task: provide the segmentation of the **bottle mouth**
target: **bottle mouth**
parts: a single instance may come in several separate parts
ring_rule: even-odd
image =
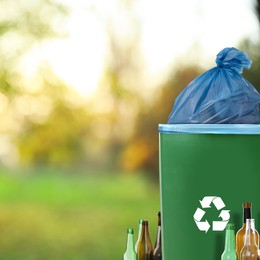
[[[143,224],[141,223],[145,220],[141,218],[140,220],[139,218],[139,224]]]
[[[159,210],[158,215],[158,226],[161,226],[161,212]]]
[[[251,208],[252,204],[251,202],[244,202],[243,204],[243,208]]]
[[[229,223],[228,225],[227,223],[227,228],[225,229],[230,230],[234,230],[235,228],[233,223]]]
[[[134,232],[133,228],[128,228],[127,231],[128,234],[134,234]]]
[[[148,226],[148,221],[144,220],[143,219],[142,225],[144,226]]]

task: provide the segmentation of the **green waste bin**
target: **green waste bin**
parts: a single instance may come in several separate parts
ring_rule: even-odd
[[[236,231],[241,227],[243,222],[242,215],[242,203],[248,201],[253,203],[252,215],[255,220],[257,230],[260,225],[260,125],[194,125],[190,124],[180,125],[160,124],[159,128],[160,164],[160,187],[162,219],[163,256],[164,260],[219,260],[224,249],[225,233],[224,228],[228,222],[234,223]]]

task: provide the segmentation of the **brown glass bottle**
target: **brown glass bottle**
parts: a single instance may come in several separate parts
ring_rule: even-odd
[[[244,239],[246,231],[246,219],[251,219],[252,217],[252,203],[248,202],[244,202],[246,203],[243,203],[243,225],[240,230],[236,233],[236,252],[238,256],[238,260],[242,259],[240,257],[241,248],[242,249],[244,245]],[[257,231],[256,232],[256,243],[258,246],[259,242],[259,235]]]
[[[254,219],[246,219],[246,231],[245,236],[243,249],[242,247],[240,254],[240,259],[243,260],[257,260],[258,254],[258,247],[255,240],[256,236],[256,231],[254,225]]]
[[[152,259],[157,260],[162,260],[162,254],[161,237],[161,214],[162,213],[158,212],[158,225],[156,241],[155,243],[153,255],[155,257]]]
[[[140,240],[138,244],[137,253],[137,259],[140,260],[153,260],[153,248],[150,239],[148,227],[148,221],[143,221],[142,224],[142,228]]]

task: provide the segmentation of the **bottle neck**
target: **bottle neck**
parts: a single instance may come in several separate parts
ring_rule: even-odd
[[[145,228],[145,237],[150,239],[149,234],[148,225],[146,225]]]
[[[145,232],[146,227],[143,225],[142,225],[140,239],[140,241],[145,241],[145,240],[146,232],[145,234],[146,230]]]
[[[138,237],[138,241],[140,239],[142,231],[142,223],[139,223]]]
[[[133,234],[129,233],[128,232],[127,239],[127,251],[131,251],[134,250],[134,239]]]
[[[249,245],[252,244],[256,244],[256,236],[254,220],[252,219],[247,219],[246,224],[245,242],[245,244]]]
[[[156,241],[156,247],[159,246],[161,246],[161,226],[158,226],[157,234]]]
[[[160,246],[161,244],[161,212],[158,212],[158,226],[157,233],[156,242],[156,246]]]
[[[243,218],[244,224],[246,223],[246,219],[251,219],[251,208],[244,208],[243,216],[244,220]]]
[[[138,235],[135,245],[135,250],[137,253],[138,247],[138,245],[141,238],[142,232],[142,221],[139,221],[139,223]]]
[[[234,251],[236,250],[235,245],[235,234],[234,230],[228,229],[226,230],[225,245],[225,250],[228,251]]]
[[[147,222],[145,225],[143,222],[142,227],[141,236],[140,240],[146,241],[146,244],[149,240],[150,242],[149,229],[148,231],[148,226]]]
[[[158,216],[158,226],[161,226],[161,213],[159,211]]]
[[[142,226],[142,231],[141,235],[140,242],[145,244],[147,245],[151,245],[151,242],[149,234],[148,225],[148,221],[143,221]]]

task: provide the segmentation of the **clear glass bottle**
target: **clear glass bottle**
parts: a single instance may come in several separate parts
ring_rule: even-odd
[[[124,260],[137,260],[137,256],[134,248],[134,232],[132,228],[128,228],[127,231],[127,246],[126,250],[124,254]]]
[[[246,219],[246,229],[245,240],[244,245],[240,253],[240,256],[241,260],[257,260],[258,254],[258,247],[256,243],[256,235],[255,224],[254,219]]]
[[[237,257],[235,243],[235,237],[234,224],[230,223],[227,226],[226,230],[225,239],[225,247],[224,251],[221,256],[221,260],[237,260]]]
[[[246,219],[251,219],[252,217],[252,203],[248,202],[246,202],[242,204],[243,208],[243,225],[240,230],[236,233],[236,250],[238,258],[238,260],[240,260],[240,254],[242,247],[243,249],[244,243],[244,239],[246,228]],[[259,240],[259,235],[257,231],[256,232],[256,242],[258,246]]]
[[[138,244],[137,255],[137,259],[140,260],[153,260],[153,248],[151,243],[150,238],[148,227],[148,221],[143,221],[142,224],[142,228],[140,240]]]
[[[162,213],[158,212],[158,222],[157,235],[156,239],[153,253],[154,259],[155,260],[162,260],[162,253],[161,236],[161,214]]]
[[[140,218],[142,219],[139,219],[139,225],[138,232],[138,236],[137,240],[135,244],[135,251],[137,254],[138,244],[140,240],[142,229],[142,223],[144,219]]]

